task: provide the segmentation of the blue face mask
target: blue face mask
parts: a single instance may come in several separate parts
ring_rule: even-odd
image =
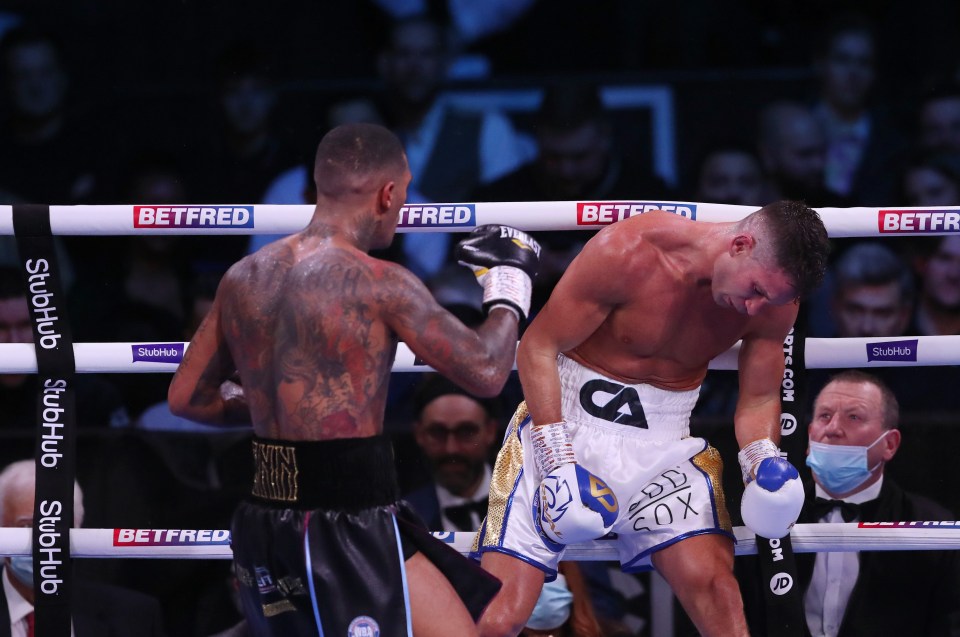
[[[806,463],[812,470],[817,480],[828,492],[839,495],[849,493],[865,482],[880,463],[872,468],[868,467],[867,451],[881,441],[888,432],[884,432],[870,446],[844,445],[833,445],[810,441]]]
[[[545,583],[539,598],[531,616],[527,622],[526,627],[537,630],[548,630],[563,626],[570,616],[573,595],[567,586],[563,575],[558,575],[554,582]]]
[[[8,558],[8,566],[11,575],[21,583],[29,587],[33,587],[33,560],[32,556],[13,556]]]

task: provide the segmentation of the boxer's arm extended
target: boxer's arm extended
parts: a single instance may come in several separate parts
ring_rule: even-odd
[[[242,387],[232,380],[236,372],[236,367],[220,328],[220,303],[218,295],[213,305],[194,335],[172,380],[168,392],[168,402],[172,413],[191,420],[211,424],[227,424],[250,423],[250,415]]]
[[[746,486],[741,505],[741,512],[745,525],[758,535],[773,539],[785,536],[798,517],[804,497],[797,470],[779,452],[781,403],[780,390],[784,370],[783,341],[796,317],[796,306],[784,306],[768,310],[772,320],[765,323],[761,331],[749,334],[742,341],[738,364],[740,389],[735,416],[735,432],[741,451],[738,457]]]
[[[492,308],[484,322],[475,329],[469,328],[439,304],[424,284],[412,273],[397,265],[387,264],[386,284],[383,288],[380,305],[383,320],[411,350],[418,357],[438,372],[477,396],[494,396],[502,390],[514,363],[518,333],[518,320],[516,314],[505,307]]]

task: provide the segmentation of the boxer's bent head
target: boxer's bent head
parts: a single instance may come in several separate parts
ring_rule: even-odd
[[[820,285],[825,274],[830,248],[827,231],[817,211],[798,201],[779,201],[767,205],[739,222],[738,228],[747,229],[768,240],[759,242],[760,253],[758,257],[773,264],[791,279],[798,298],[804,298]]]

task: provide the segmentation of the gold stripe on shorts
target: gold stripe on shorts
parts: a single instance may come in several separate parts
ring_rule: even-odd
[[[508,426],[503,445],[498,454],[492,474],[489,492],[489,502],[485,528],[482,539],[478,533],[474,541],[473,551],[479,549],[478,544],[484,546],[499,546],[501,540],[506,513],[506,507],[519,474],[523,466],[523,449],[517,432],[521,423],[528,415],[527,404],[521,400]]]
[[[723,462],[719,452],[709,444],[706,449],[693,457],[691,461],[695,466],[706,473],[709,477],[714,494],[716,509],[720,526],[723,530],[732,532],[732,525],[727,508],[722,484]]]

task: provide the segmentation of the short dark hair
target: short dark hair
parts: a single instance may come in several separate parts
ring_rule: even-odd
[[[858,369],[849,369],[831,375],[827,384],[834,382],[859,383],[865,383],[873,385],[878,388],[881,394],[883,404],[884,428],[889,429],[896,429],[899,425],[899,403],[893,391],[883,380],[876,376]]]
[[[460,395],[468,397],[478,403],[484,410],[489,418],[499,418],[502,406],[499,397],[488,398],[478,397],[465,390],[440,374],[430,373],[425,375],[416,389],[412,399],[412,403],[414,415],[419,418],[426,406],[436,399],[448,395]]]
[[[313,175],[318,188],[322,192],[335,196],[342,193],[349,185],[350,178],[354,176],[366,176],[381,172],[386,173],[401,173],[407,165],[403,147],[398,137],[386,127],[377,124],[363,123],[351,123],[336,127],[324,135],[316,151]]]
[[[868,285],[883,285],[896,282],[900,290],[901,300],[905,305],[913,302],[915,285],[912,271],[902,257],[885,245],[877,241],[860,241],[849,247],[835,262],[832,269],[835,275],[837,296],[847,288]]]
[[[758,217],[763,223],[766,233],[770,237],[776,264],[793,279],[799,298],[804,298],[820,285],[824,277],[831,247],[826,229],[818,212],[801,201],[782,200],[767,205],[751,215]]]

